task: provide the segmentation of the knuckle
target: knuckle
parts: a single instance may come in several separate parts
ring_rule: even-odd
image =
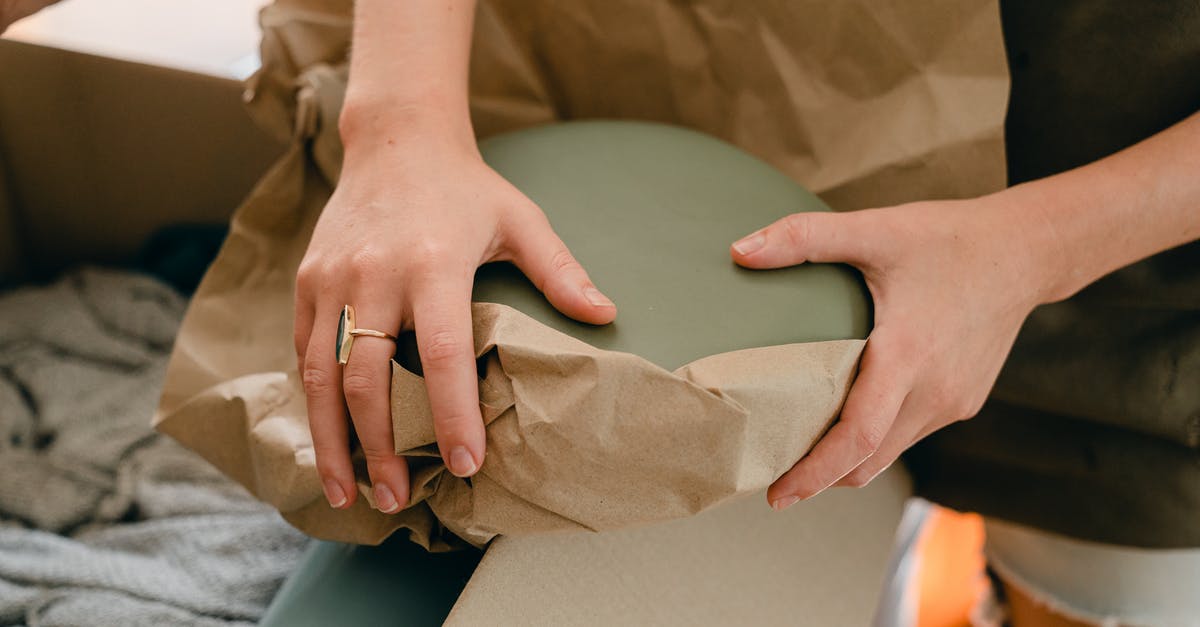
[[[444,411],[439,415],[434,417],[438,424],[439,434],[442,438],[454,440],[461,438],[463,436],[466,429],[473,421],[478,422],[480,418],[461,411]]]
[[[935,413],[947,415],[952,415],[957,413],[957,400],[949,391],[946,387],[939,386],[929,391],[929,403],[935,409]]]
[[[943,407],[945,408],[943,412],[949,422],[959,421],[967,417],[970,410],[969,404],[965,401],[960,399],[952,399],[944,402]]]
[[[312,257],[300,262],[300,268],[296,270],[296,293],[309,295],[318,293],[340,279],[342,275],[342,265],[328,257]]]
[[[956,410],[952,414],[953,421],[962,421],[970,419],[980,412],[985,402],[985,398],[964,397],[960,402]]]
[[[313,395],[323,395],[333,393],[336,389],[336,381],[332,372],[323,367],[307,364],[302,374],[302,379],[304,387],[308,394]]]
[[[577,260],[573,256],[569,250],[565,248],[561,248],[551,256],[550,263],[550,267],[553,272],[557,273],[565,271],[571,271],[581,267]]]
[[[381,389],[379,377],[372,371],[359,368],[352,368],[348,365],[343,378],[343,390],[348,400],[358,400],[370,397]]]
[[[827,476],[824,480],[808,479],[798,480],[794,489],[795,494],[803,498],[809,498],[819,494],[834,483],[835,478],[831,476]]]
[[[810,240],[811,222],[811,216],[804,213],[792,213],[781,220],[782,230],[790,245],[794,247],[802,247]]]
[[[341,484],[342,480],[341,476],[330,468],[328,467],[322,467],[319,463],[317,469],[318,476],[323,483],[331,481],[335,483]]]
[[[858,488],[863,487],[869,484],[873,478],[874,474],[861,468],[853,471],[844,478],[843,483],[848,486]]]
[[[894,327],[890,325],[875,327],[868,339],[868,349],[872,349],[873,355],[878,358],[895,357],[898,353],[908,357],[913,346],[909,333],[905,332],[905,327]]]
[[[931,391],[931,405],[938,409],[937,414],[950,422],[964,420],[974,415],[978,410],[976,401],[972,396],[955,391],[959,388],[952,384],[938,386]]]
[[[917,370],[919,365],[927,363],[930,350],[928,343],[921,338],[919,334],[911,330],[911,325],[907,325],[907,321],[902,320],[897,323],[906,326],[891,326],[884,332],[868,340],[875,342],[874,358],[887,368],[904,368],[910,376]]]
[[[928,383],[928,394],[930,405],[942,413],[955,413],[961,403],[961,394],[955,394],[956,387],[953,381],[949,381],[946,377],[936,377]]]
[[[883,430],[878,424],[871,422],[858,427],[854,430],[853,434],[855,446],[861,454],[870,455],[876,452],[881,444],[884,436]]]
[[[306,257],[301,263],[297,270],[296,277],[297,291],[303,291],[315,289],[320,283],[323,277],[327,274],[325,266],[322,262],[313,257]]]
[[[478,414],[472,415],[465,410],[458,409],[449,411],[444,411],[434,416],[435,430],[438,441],[448,450],[457,444],[464,444],[470,439],[469,435],[472,429],[482,427],[482,419]]]
[[[378,468],[391,463],[398,458],[390,443],[372,441],[371,443],[363,442],[363,455],[369,467],[374,468]]]
[[[845,483],[852,488],[863,488],[871,483],[887,466],[881,466],[876,464],[864,465],[854,468],[854,471],[847,475]]]
[[[370,277],[377,277],[384,268],[384,257],[382,253],[372,246],[362,246],[351,253],[348,260],[347,273],[355,278]]]
[[[331,478],[335,479],[339,478],[340,470],[349,460],[349,451],[323,442],[319,444],[314,440],[314,451],[316,467],[319,475],[324,479]]]
[[[513,236],[518,236],[530,228],[537,226],[537,221],[545,221],[545,215],[543,211],[537,204],[530,200],[514,187],[511,187],[511,196],[506,196],[506,202],[502,203],[505,208],[500,217],[501,221],[500,225],[507,230],[511,231]]]
[[[445,266],[450,258],[451,250],[442,241],[435,239],[426,239],[413,246],[411,252],[410,263],[413,270],[419,273],[425,274],[436,271]]]
[[[455,333],[447,329],[438,329],[428,335],[425,344],[421,349],[422,363],[427,366],[444,366],[463,354],[467,349],[466,342]]]

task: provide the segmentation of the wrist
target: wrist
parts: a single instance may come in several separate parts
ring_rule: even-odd
[[[1021,243],[1016,252],[1029,261],[1027,270],[1036,306],[1066,300],[1097,278],[1081,256],[1077,254],[1071,225],[1065,221],[1071,213],[1063,210],[1052,189],[1038,181],[1015,186],[994,194],[999,202],[1002,222],[1016,227],[1015,239]]]
[[[383,149],[403,149],[410,146],[426,151],[429,146],[441,146],[478,155],[474,134],[465,100],[458,107],[432,98],[420,101],[393,100],[348,94],[338,120],[339,132],[347,161],[374,154]]]

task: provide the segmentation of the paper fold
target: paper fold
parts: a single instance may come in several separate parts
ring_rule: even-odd
[[[479,473],[468,481],[449,474],[438,455],[424,380],[393,361],[391,400],[396,452],[411,459],[412,493],[408,509],[392,516],[370,508],[372,494],[363,480],[359,502],[347,512],[328,508],[317,479],[302,390],[296,377],[280,372],[242,376],[207,389],[162,419],[157,427],[206,457],[304,531],[318,537],[369,544],[378,543],[397,529],[408,528],[416,541],[430,548],[446,548],[456,543],[445,531],[480,547],[497,535],[577,529],[604,530],[694,515],[735,496],[761,490],[793,465],[834,421],[856,369],[865,341],[847,340],[754,348],[702,358],[671,373],[633,354],[598,349],[552,329],[505,305],[478,302],[473,307],[476,346],[486,374],[480,381],[481,409],[487,425],[487,455]]]
[[[602,530],[693,515],[736,495],[762,490],[797,461],[836,418],[865,342],[850,340],[755,348],[702,358],[671,373],[632,354],[601,350],[553,330],[504,305],[474,304],[476,354],[484,360],[486,375],[480,383],[481,406],[487,428],[488,455],[480,471],[470,482],[455,477],[437,463],[437,476],[425,475],[430,487],[414,495],[414,502],[427,502],[435,515],[455,534],[480,545],[496,535],[575,528]],[[428,455],[437,449],[423,380],[393,362],[392,412],[397,454],[408,456]]]

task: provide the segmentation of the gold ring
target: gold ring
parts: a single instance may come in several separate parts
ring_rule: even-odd
[[[345,365],[348,361],[355,337],[361,336],[376,337],[393,341],[397,339],[394,335],[377,330],[360,328],[355,328],[355,312],[353,306],[346,304],[343,308],[339,321],[335,351],[339,365]]]
[[[368,329],[355,328],[348,331],[349,335],[357,337],[358,336],[368,336],[396,340],[396,337],[390,334],[376,330]]]

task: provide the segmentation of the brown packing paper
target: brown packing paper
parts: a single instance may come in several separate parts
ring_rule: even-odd
[[[475,544],[484,544],[496,535],[570,529],[602,530],[693,515],[736,495],[760,490],[795,462],[827,428],[840,407],[864,342],[853,340],[799,344],[742,350],[700,359],[671,373],[632,354],[600,350],[553,330],[511,308],[494,304],[475,304],[476,345],[488,359],[480,396],[490,449],[485,465],[469,483],[450,474],[439,463],[416,473],[414,500],[423,501],[449,530]],[[392,416],[398,454],[438,457],[423,381],[394,363],[392,385]]]
[[[809,0],[775,3],[708,0],[668,3],[633,0],[596,0],[572,3],[527,0],[481,2],[471,63],[472,114],[479,136],[561,119],[612,118],[659,121],[699,129],[749,151],[816,192],[835,209],[844,210],[930,199],[973,196],[1003,188],[1005,181],[1003,126],[1008,94],[1008,78],[997,0],[855,0],[832,2]]]
[[[851,0],[833,3],[810,0],[772,5],[706,0],[662,5],[626,0],[561,3],[544,0],[480,0],[476,14],[470,80],[472,121],[478,137],[566,119],[605,118],[657,121],[701,130],[753,153],[821,195],[834,209],[845,210],[940,198],[972,197],[1002,188],[1006,181],[1003,133],[1009,86],[997,0]],[[260,122],[283,139],[289,136],[295,111],[296,82],[305,69],[326,64],[344,75],[351,30],[351,3],[347,0],[278,0],[262,12],[264,68],[249,81],[250,108]],[[322,163],[326,175],[335,181],[339,164]]]
[[[263,179],[234,218],[230,238],[195,296],[176,346],[156,423],[278,509],[297,527],[320,537],[373,544],[402,526],[427,548],[448,548],[445,527],[477,544],[498,533],[564,528],[602,529],[692,514],[734,495],[761,489],[806,451],[840,406],[861,342],[782,346],[711,356],[670,374],[635,356],[592,350],[503,307],[477,305],[476,347],[492,363],[481,391],[490,417],[488,458],[479,480],[468,486],[431,462],[414,470],[415,496],[423,502],[394,516],[381,515],[362,498],[349,511],[332,511],[321,497],[292,346],[291,307],[294,273],[341,162],[335,126],[344,85],[350,21],[348,4],[312,0],[278,3],[264,10],[263,69],[248,84],[249,107],[266,127],[293,142],[290,150]],[[1007,83],[995,1],[897,2],[793,3],[769,7],[712,2],[666,5],[631,3],[480,3],[472,62],[472,115],[479,135],[561,118],[592,116],[649,119],[685,124],[721,136],[757,154],[844,208],[987,193],[1003,186],[1002,127]],[[524,429],[521,418],[552,413],[556,396],[528,382],[538,378],[537,355],[552,350],[574,351],[616,373],[601,383],[636,386],[639,401],[666,411],[637,431],[615,431],[602,439],[588,428],[612,417],[599,408],[591,421],[556,421],[550,434],[567,444],[612,452],[607,464],[627,471],[599,482],[585,470],[567,478],[547,474],[506,446]],[[404,452],[430,455],[428,425],[419,421],[420,382],[397,370],[393,382],[397,445]],[[644,439],[702,426],[697,439],[721,443],[725,452],[698,470],[691,450],[642,472]],[[705,411],[700,425],[680,425],[688,403]],[[771,366],[772,377],[736,376],[752,365]],[[585,499],[565,491],[571,480],[596,492]],[[552,443],[542,441],[539,454],[551,455]],[[508,353],[521,358],[495,366]]]

